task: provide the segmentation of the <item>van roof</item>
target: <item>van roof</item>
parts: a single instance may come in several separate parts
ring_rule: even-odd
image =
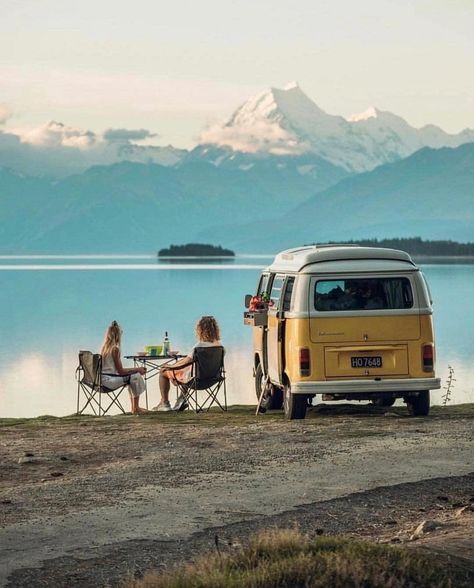
[[[343,261],[352,262],[356,260],[371,260],[378,261],[377,265],[382,269],[380,262],[388,261],[387,269],[394,269],[394,261],[407,263],[406,264],[412,267],[406,269],[414,269],[416,266],[409,254],[403,251],[393,249],[372,247],[364,247],[356,245],[348,245],[326,244],[320,245],[305,246],[286,250],[277,254],[273,262],[268,269],[272,271],[285,271],[298,272],[306,268],[309,273],[311,270],[308,266],[324,262],[339,261]]]

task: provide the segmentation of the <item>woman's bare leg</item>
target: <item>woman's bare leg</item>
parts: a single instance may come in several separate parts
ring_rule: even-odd
[[[161,401],[166,403],[169,399],[170,382],[167,371],[164,371],[160,373],[159,378],[159,382],[161,397]]]
[[[139,397],[137,396],[131,396],[132,408],[132,413],[136,414],[137,413],[140,411],[139,402]]]

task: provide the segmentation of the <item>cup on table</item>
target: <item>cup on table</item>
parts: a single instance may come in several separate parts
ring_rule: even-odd
[[[151,345],[145,347],[145,350],[148,356],[154,357],[161,356],[163,348],[163,346],[161,345]]]

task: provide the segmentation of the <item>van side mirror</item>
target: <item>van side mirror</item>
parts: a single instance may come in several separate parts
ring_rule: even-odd
[[[250,304],[250,302],[253,296],[251,294],[247,294],[245,297],[245,304],[244,302],[245,308],[249,308]]]

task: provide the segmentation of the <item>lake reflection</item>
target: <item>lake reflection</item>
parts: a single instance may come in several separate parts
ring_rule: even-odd
[[[240,256],[231,264],[157,264],[155,256],[68,256],[7,258],[0,259],[0,316],[2,327],[0,346],[0,395],[2,416],[36,416],[42,414],[66,415],[75,412],[76,386],[74,377],[78,349],[99,350],[106,326],[115,318],[124,328],[123,354],[133,354],[147,344],[160,344],[166,329],[170,336],[172,347],[186,353],[194,343],[194,324],[201,315],[214,314],[220,322],[223,341],[227,349],[226,362],[229,404],[255,403],[251,361],[251,330],[242,324],[243,297],[254,290],[260,270],[272,260],[269,256]],[[437,356],[438,374],[445,383],[449,364],[454,368],[456,381],[453,389],[451,403],[474,402],[473,367],[470,359],[474,343],[474,305],[471,294],[474,283],[474,265],[425,265],[423,269],[429,281],[435,304],[435,323],[437,331]],[[157,379],[150,381],[149,395],[151,406],[158,401]],[[433,402],[440,403],[442,391],[433,392]]]

